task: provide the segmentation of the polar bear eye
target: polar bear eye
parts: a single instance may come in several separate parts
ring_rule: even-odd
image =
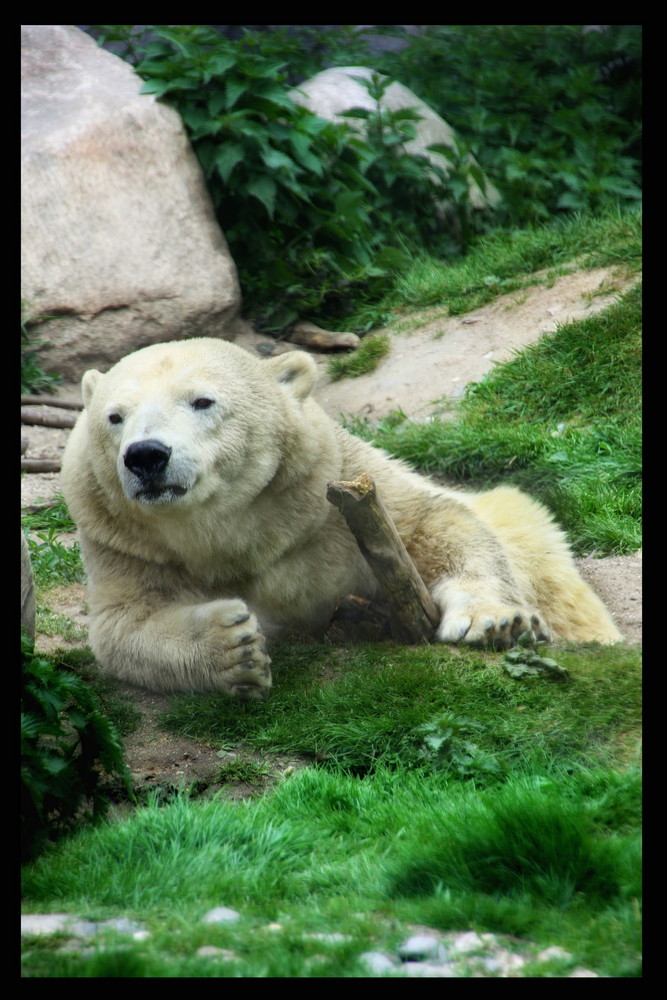
[[[202,410],[210,408],[213,404],[213,399],[202,397],[197,399],[192,403],[192,407],[197,410]]]
[[[122,418],[121,414],[117,413],[111,413],[108,417],[109,422],[112,424],[118,424],[122,423]]]

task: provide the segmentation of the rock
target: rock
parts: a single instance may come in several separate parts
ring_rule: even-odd
[[[414,962],[410,961],[403,964],[400,970],[410,978],[457,978],[459,977],[455,969],[448,963],[437,964],[426,962]]]
[[[535,959],[538,962],[546,962],[556,960],[569,960],[572,958],[572,954],[559,946],[551,946],[539,952]]]
[[[80,938],[89,938],[94,937],[101,931],[113,931],[119,934],[130,935],[135,940],[140,941],[150,937],[150,933],[143,928],[141,924],[123,917],[110,919],[99,922],[80,919],[70,914],[56,913],[52,914],[26,914],[21,916],[21,935],[48,935],[60,933],[65,933]]]
[[[390,970],[394,972],[399,964],[398,959],[381,952],[370,951],[362,953],[359,957],[359,960],[365,967],[370,972],[377,975],[381,975]]]
[[[238,912],[228,907],[220,906],[208,911],[202,918],[202,923],[213,924],[220,924],[233,923],[240,920],[241,916]]]
[[[337,932],[314,932],[304,935],[305,939],[314,940],[328,944],[336,944],[348,942],[353,940],[352,936]]]
[[[439,961],[447,961],[448,957],[447,950],[436,936],[428,934],[416,934],[409,938],[399,946],[398,953],[402,960],[417,959],[436,959]]]
[[[21,915],[21,935],[48,935],[63,932],[68,929],[74,919],[70,914],[56,913],[49,914],[25,914]]]
[[[195,953],[197,957],[204,958],[213,958],[228,961],[237,960],[239,956],[233,950],[220,948],[216,946],[204,945],[199,948]]]
[[[344,118],[344,112],[354,108],[362,108],[373,111],[377,105],[364,85],[356,80],[355,76],[370,80],[374,71],[368,67],[353,66],[327,69],[306,80],[290,92],[293,100],[319,116],[330,121],[347,123],[352,129],[363,130],[363,119]],[[438,144],[457,150],[456,136],[452,127],[408,88],[397,82],[393,82],[387,87],[381,100],[381,106],[392,111],[415,107],[422,119],[413,123],[417,137],[404,144],[405,151],[412,155],[423,156],[446,173],[451,169],[448,159],[440,153],[428,150],[428,146]],[[470,182],[470,200],[475,209],[488,209],[499,202],[499,193],[487,179],[483,178],[483,190],[471,177]],[[469,160],[471,165],[478,166],[471,156]]]
[[[450,953],[457,956],[462,954],[466,954],[484,948],[485,942],[477,933],[473,931],[459,933],[450,944]]]
[[[37,351],[42,368],[77,380],[88,367],[107,368],[126,353],[151,343],[194,336],[233,338],[241,325],[239,280],[206,189],[202,173],[177,112],[139,92],[143,83],[127,63],[98,47],[93,39],[71,25],[22,25],[22,316],[34,342],[46,341]]]

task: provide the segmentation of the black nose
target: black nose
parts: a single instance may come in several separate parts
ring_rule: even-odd
[[[124,461],[125,466],[136,475],[144,479],[158,476],[167,466],[172,449],[157,441],[151,439],[134,443],[129,446],[125,454]]]

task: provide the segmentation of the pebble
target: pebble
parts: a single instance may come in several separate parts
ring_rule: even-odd
[[[201,918],[203,923],[212,924],[224,924],[233,923],[241,919],[241,914],[234,910],[223,906],[219,906],[209,911]]]
[[[525,964],[555,961],[572,962],[572,954],[557,946],[548,947],[532,955],[529,942],[525,942],[524,954],[518,954],[516,939],[490,933],[477,934],[473,931],[443,932],[426,928],[416,928],[392,952],[368,950],[360,954],[359,962],[371,975],[380,977],[435,978],[522,978]],[[84,943],[107,931],[114,931],[140,942],[151,935],[141,924],[123,917],[98,922],[83,920],[69,913],[21,915],[21,935],[68,934],[70,939],[62,948],[88,954]],[[233,924],[242,918],[239,912],[223,905],[208,911],[201,919],[202,923],[217,925]],[[232,961],[241,958],[235,951],[211,945],[202,945],[195,953],[199,958]],[[304,939],[332,945],[352,942],[354,937],[334,931],[304,934]],[[562,978],[600,978],[597,972],[577,966],[570,971],[564,971]],[[283,929],[282,924],[270,923],[263,929],[275,932]],[[329,960],[327,955],[314,956],[322,961]]]
[[[449,956],[447,951],[438,938],[432,935],[424,934],[418,934],[410,937],[403,944],[399,946],[398,953],[400,958],[405,961],[413,959],[437,959],[440,961],[447,961]]]

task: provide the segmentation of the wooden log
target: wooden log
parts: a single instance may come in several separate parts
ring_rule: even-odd
[[[77,418],[75,414],[69,413],[55,414],[47,413],[28,407],[21,407],[21,423],[28,425],[37,425],[56,428],[72,428],[76,422]]]
[[[341,511],[356,540],[360,550],[372,570],[389,605],[392,636],[398,642],[410,645],[431,642],[440,619],[440,613],[403,543],[390,516],[376,490],[373,478],[363,473],[354,481],[329,482],[327,486],[327,499]]]
[[[351,332],[341,332],[324,330],[315,324],[307,321],[299,321],[292,326],[287,338],[290,342],[316,349],[325,351],[338,350],[348,350],[355,349],[361,344],[361,337]]]
[[[80,402],[57,398],[47,395],[29,395],[21,395],[21,405],[44,405],[67,409],[82,410],[84,405]]]
[[[21,459],[21,471],[31,473],[59,472],[61,467],[60,460],[50,459]]]

